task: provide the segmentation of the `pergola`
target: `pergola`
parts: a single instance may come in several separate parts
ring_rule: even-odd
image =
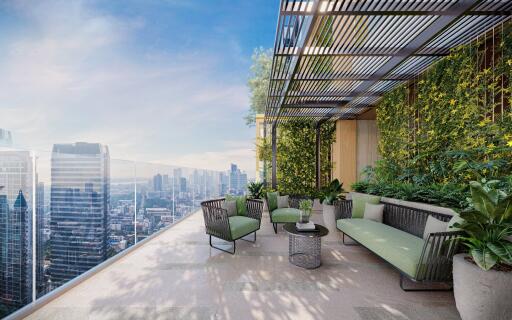
[[[512,1],[505,0],[292,0],[281,0],[265,114],[265,126],[270,125],[272,129],[272,187],[276,187],[277,124],[293,119],[312,119],[317,121],[317,129],[325,121],[344,119],[353,119],[376,105],[384,93],[416,77],[436,61],[449,54],[450,50],[473,39],[509,19],[512,12]],[[320,183],[319,129],[317,131],[317,188]]]

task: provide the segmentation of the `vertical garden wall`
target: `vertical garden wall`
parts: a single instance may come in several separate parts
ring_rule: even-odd
[[[512,38],[510,24],[497,28],[490,34],[455,50],[408,84],[399,87],[385,95],[377,109],[377,118],[380,134],[379,149],[382,159],[374,168],[367,170],[367,178],[355,186],[357,190],[394,196],[457,207],[463,207],[467,183],[472,180],[497,179],[507,187],[512,170]]]

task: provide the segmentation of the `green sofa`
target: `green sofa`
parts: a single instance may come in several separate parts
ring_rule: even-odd
[[[269,212],[270,220],[273,225],[274,231],[277,235],[277,228],[278,224],[290,223],[294,223],[299,221],[301,211],[298,208],[299,201],[304,198],[298,197],[289,197],[289,208],[277,208],[277,197],[279,196],[279,192],[269,192],[266,197],[267,207]]]
[[[358,208],[352,208],[354,203],[357,207],[359,199],[343,200],[336,203],[336,213],[340,219],[337,220],[337,227],[343,234],[342,240],[345,245],[345,235],[366,248],[390,264],[400,272],[400,286],[404,291],[422,290],[426,289],[408,289],[404,287],[404,277],[414,282],[429,283],[437,282],[452,283],[452,259],[458,248],[458,242],[456,238],[462,233],[454,231],[431,233],[427,240],[423,240],[423,234],[428,216],[431,215],[442,221],[449,221],[453,216],[403,206],[385,203],[383,219],[382,223],[362,218],[359,214]],[[426,290],[435,290],[431,287]],[[354,214],[358,218],[352,218]]]
[[[263,209],[263,201],[255,199],[245,199],[245,197],[235,197],[232,199],[237,201],[237,215],[229,216],[227,210],[223,208],[224,198],[206,201],[201,203],[206,228],[206,232],[209,236],[209,242],[211,247],[233,254],[236,252],[236,240],[240,239],[248,241],[244,237],[254,232],[254,240],[250,242],[256,242],[256,231],[260,229],[261,220]],[[232,243],[232,252],[213,245],[212,240],[212,236]]]

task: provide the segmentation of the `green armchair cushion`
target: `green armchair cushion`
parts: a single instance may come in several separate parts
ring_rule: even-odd
[[[267,201],[269,213],[276,209],[278,208],[278,200],[279,192],[268,192],[267,195]]]
[[[258,230],[260,224],[258,220],[251,218],[243,216],[233,216],[228,218],[231,232],[232,239],[236,239],[248,234],[254,232]]]
[[[357,219],[341,219],[337,221],[337,228],[347,235],[375,253],[396,267],[410,276],[415,278],[425,241],[421,238],[384,224],[366,219]]]
[[[365,209],[366,203],[373,204],[379,204],[381,199],[381,197],[380,196],[376,196],[364,194],[353,194],[351,195],[352,203],[352,218],[363,218]]]
[[[235,200],[236,202],[237,211],[237,215],[242,216],[246,216],[247,214],[247,200],[246,196],[240,196],[226,195],[225,199],[227,200],[225,201],[230,201]]]
[[[278,208],[280,209],[276,209],[271,212],[272,218],[272,222],[275,223],[294,223],[299,221],[300,214],[300,210],[295,208]]]

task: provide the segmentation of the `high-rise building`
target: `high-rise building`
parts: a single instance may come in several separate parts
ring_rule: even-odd
[[[153,177],[153,190],[157,192],[161,192],[163,189],[162,190],[163,182],[163,178],[161,174],[158,174]]]
[[[47,291],[47,282],[45,274],[44,266],[45,256],[45,240],[44,236],[45,220],[45,203],[44,182],[38,182],[36,190],[36,291],[37,297],[44,295]]]
[[[231,164],[230,170],[229,173],[229,193],[234,194],[245,194],[246,192],[247,180],[247,175],[246,173],[241,171],[236,164]]]
[[[33,174],[32,156],[29,151],[7,148],[1,148],[0,153],[0,195],[2,195],[0,226],[0,303],[9,308],[18,308],[31,301],[32,277],[31,232],[32,220],[31,209]]]
[[[0,128],[0,147],[11,147],[13,144],[12,135],[10,131],[3,129]]]
[[[179,180],[180,186],[180,192],[187,192],[187,181],[185,177],[181,177]]]
[[[28,269],[27,264],[29,252],[27,235],[28,233],[28,206],[22,191],[20,190],[11,210],[9,207],[7,195],[0,195],[0,247],[1,251],[0,272],[0,303],[10,309],[15,309],[21,307],[31,301],[30,291],[31,289],[30,283],[30,279],[27,274]]]
[[[108,148],[98,143],[87,143],[79,142],[72,144],[56,144],[53,148],[51,162],[51,184],[50,207],[51,217],[50,260],[49,275],[53,287],[59,286],[90,269],[105,260],[107,255],[108,223],[108,216],[110,204],[110,160]]]

